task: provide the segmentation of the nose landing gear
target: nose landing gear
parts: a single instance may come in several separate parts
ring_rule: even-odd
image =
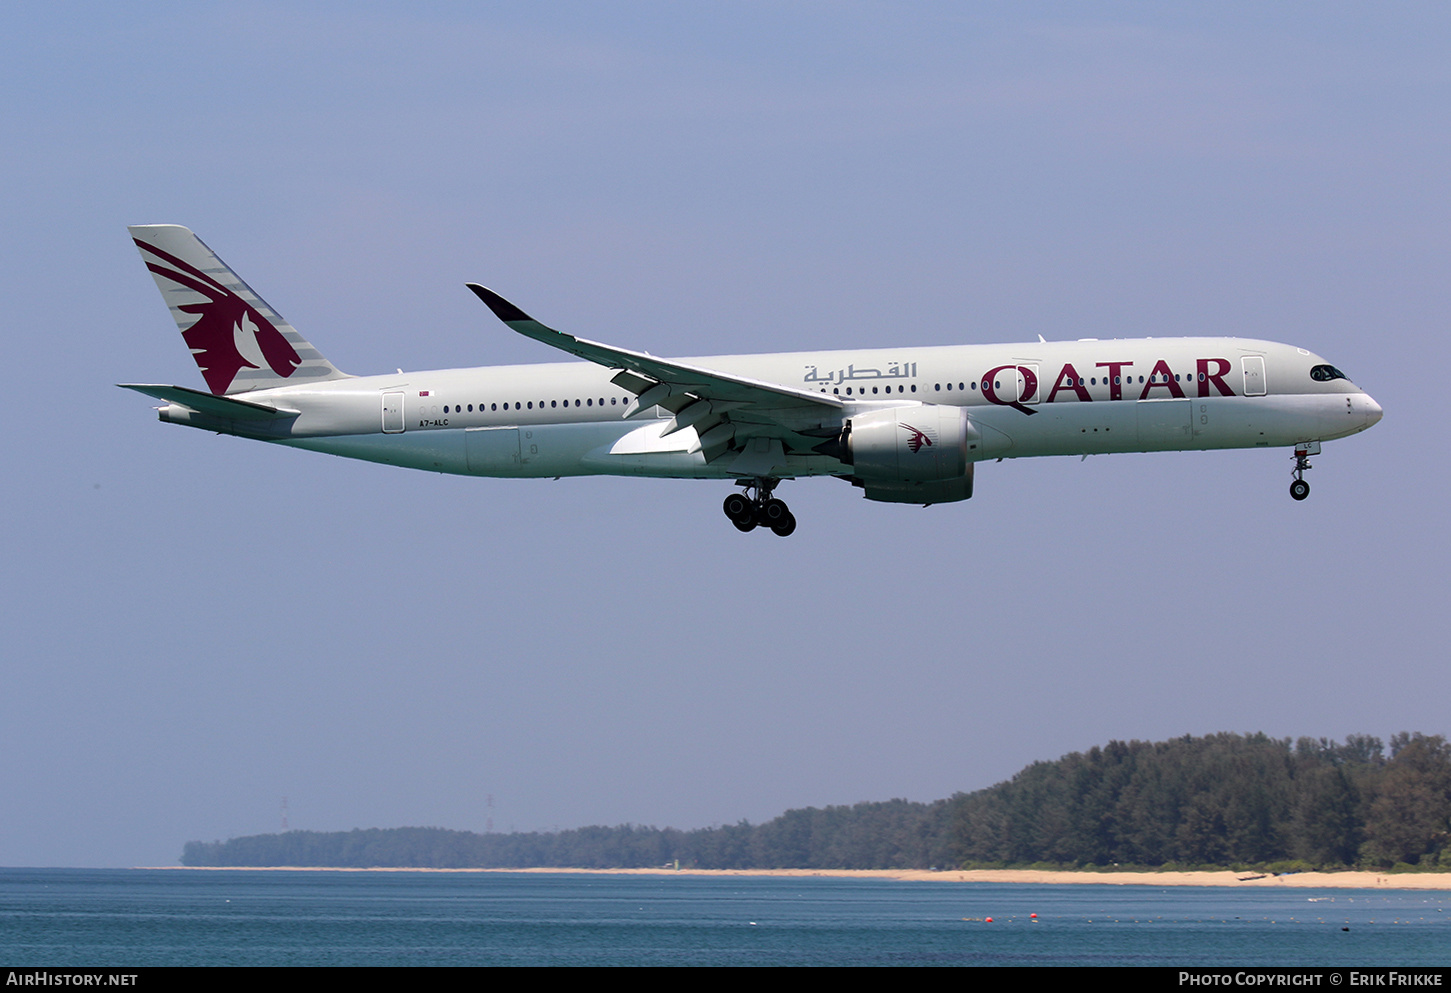
[[[786,537],[795,531],[796,521],[785,502],[772,497],[772,492],[780,480],[769,478],[759,478],[747,481],[739,481],[745,488],[745,492],[729,494],[723,504],[723,511],[739,531],[748,532],[759,526],[767,527],[779,536]]]
[[[1303,501],[1309,496],[1310,486],[1303,478],[1304,472],[1313,468],[1309,460],[1310,456],[1320,454],[1321,447],[1319,442],[1305,442],[1296,445],[1294,453],[1294,467],[1292,471],[1295,478],[1290,487],[1290,494],[1295,501]]]

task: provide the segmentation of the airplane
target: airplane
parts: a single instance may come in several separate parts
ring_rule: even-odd
[[[1323,442],[1362,432],[1382,419],[1382,407],[1327,360],[1295,345],[1229,337],[1114,339],[821,351],[666,359],[577,337],[547,327],[484,285],[466,284],[509,329],[585,361],[356,376],[338,370],[185,226],[147,224],[128,228],[206,382],[206,391],[175,385],[117,384],[161,401],[160,421],[346,457],[444,473],[531,478],[597,474],[730,480],[741,489],[726,496],[723,512],[742,533],[762,526],[785,538],[797,528],[794,514],[773,492],[782,480],[831,475],[861,489],[867,500],[928,505],[969,499],[978,462],[1023,457],[1273,447],[1293,447],[1291,496],[1299,502],[1310,493],[1304,474]]]

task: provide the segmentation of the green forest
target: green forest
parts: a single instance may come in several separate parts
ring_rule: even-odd
[[[402,828],[323,832],[295,831],[184,845],[182,865],[462,868],[633,868],[675,865],[705,869],[850,869],[1027,867],[1054,868],[1256,868],[1280,871],[1353,868],[1451,871],[1451,747],[1444,737],[1400,732],[1386,745],[1377,737],[1352,735],[1343,742],[1223,733],[1158,742],[1117,742],[1028,767],[1004,783],[927,804],[898,800],[791,810],[769,821],[684,830],[627,825],[548,832],[476,833],[435,828]]]

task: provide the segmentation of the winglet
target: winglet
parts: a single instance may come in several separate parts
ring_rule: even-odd
[[[466,283],[467,287],[481,299],[501,321],[507,324],[523,321],[534,321],[530,316],[495,292],[481,285],[474,283]]]
[[[620,364],[601,359],[593,350],[587,348],[591,343],[582,341],[574,336],[557,330],[541,323],[495,292],[479,284],[466,282],[467,287],[478,296],[505,325],[515,332],[588,360],[618,368]]]

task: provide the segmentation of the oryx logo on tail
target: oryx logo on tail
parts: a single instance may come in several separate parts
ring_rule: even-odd
[[[194,291],[207,299],[203,302],[179,305],[177,309],[185,313],[199,315],[198,319],[182,333],[211,392],[218,395],[224,395],[241,369],[260,369],[264,363],[280,378],[290,377],[302,361],[298,353],[271,321],[231,290],[198,268],[136,237],[135,242],[140,249],[161,262],[146,260],[147,268],[157,275]]]

